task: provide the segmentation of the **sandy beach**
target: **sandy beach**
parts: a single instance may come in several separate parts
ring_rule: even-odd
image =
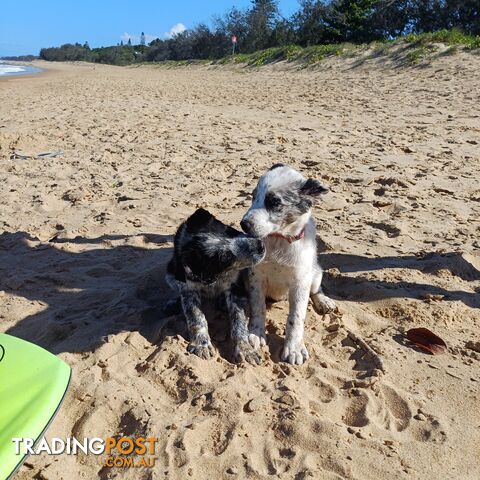
[[[35,63],[48,73],[0,80],[0,330],[43,346],[69,363],[74,371],[69,393],[45,437],[158,436],[158,459],[153,469],[106,468],[100,455],[30,456],[15,478],[19,480],[102,479],[409,479],[444,478],[470,480],[480,479],[480,76],[480,55],[461,51],[413,67],[371,57],[332,58],[307,69],[285,63],[254,69],[239,66],[121,67],[85,64]],[[340,314],[321,317],[309,306],[305,328],[310,360],[297,368],[279,361],[288,307],[287,302],[276,303],[268,312],[268,341],[261,366],[234,365],[223,319],[212,319],[211,333],[219,355],[209,362],[186,353],[187,334],[182,317],[164,317],[161,306],[173,295],[164,282],[165,265],[171,256],[175,229],[197,207],[205,207],[225,222],[238,226],[259,175],[274,163],[284,162],[332,187],[314,211],[327,293],[338,302]],[[402,332],[414,327],[427,327],[445,340],[449,348],[443,355],[430,356],[407,344]],[[385,374],[372,378],[373,363],[347,335],[348,330],[362,337],[384,360]],[[60,150],[64,155],[40,159],[11,159],[13,152],[29,155]]]

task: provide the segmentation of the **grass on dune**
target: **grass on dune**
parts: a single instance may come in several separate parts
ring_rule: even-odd
[[[468,49],[473,49],[480,48],[480,36],[474,36],[466,34],[456,28],[451,30],[440,30],[436,32],[419,34],[412,34],[401,37],[401,39],[414,45],[426,45],[434,43],[442,43],[449,46],[462,46]]]
[[[394,40],[377,41],[367,44],[357,44],[347,43],[315,45],[304,47],[297,45],[289,45],[278,47],[274,47],[248,54],[239,53],[218,59],[173,61],[169,60],[155,64],[168,67],[209,64],[213,65],[236,64],[244,64],[251,67],[257,67],[281,61],[296,62],[306,65],[315,64],[328,57],[337,56],[351,55],[357,52],[373,49],[376,55],[388,55],[394,51],[394,47],[400,45],[406,45],[405,64],[416,64],[429,57],[437,51],[436,44],[443,44],[450,47],[442,55],[451,54],[462,48],[471,50],[480,48],[480,36],[474,36],[465,34],[459,30],[441,30],[433,33],[411,34],[400,37]],[[148,66],[152,62],[146,62]]]
[[[311,64],[316,63],[329,56],[341,55],[356,48],[353,44],[331,44],[303,47],[296,45],[290,45],[279,47],[274,47],[249,54],[237,54],[228,56],[218,60],[213,60],[213,64],[242,63],[252,66],[260,66],[281,61],[299,61]]]
[[[377,54],[388,55],[394,46],[401,44],[407,44],[409,51],[406,55],[406,62],[416,64],[438,50],[434,44],[439,43],[452,47],[447,50],[448,54],[454,53],[457,49],[462,47],[470,50],[480,48],[480,36],[472,36],[455,29],[453,30],[441,30],[433,33],[411,34],[392,40],[379,41],[366,44],[354,44],[348,43],[317,45],[304,47],[296,45],[290,45],[279,47],[275,47],[249,54],[240,54],[232,55],[213,61],[214,64],[241,63],[251,66],[260,66],[280,61],[296,61],[307,64],[313,64],[319,62],[327,57],[353,54],[358,51],[366,50],[373,48]]]

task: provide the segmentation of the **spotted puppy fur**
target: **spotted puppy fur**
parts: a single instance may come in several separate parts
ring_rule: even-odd
[[[249,339],[255,349],[265,344],[265,297],[278,301],[288,295],[289,305],[285,342],[281,359],[292,364],[303,364],[308,358],[308,353],[304,343],[304,322],[310,295],[316,312],[324,313],[335,309],[335,303],[321,291],[322,270],[317,261],[315,224],[311,212],[314,200],[329,190],[315,179],[307,179],[297,171],[282,164],[275,164],[260,179],[253,193],[252,205],[246,213],[241,223],[242,229],[247,233],[265,240],[266,248],[265,261],[250,270],[249,278],[250,302],[252,314]]]
[[[181,224],[176,233],[174,243],[174,254],[167,267],[167,281],[172,288],[178,290],[180,297],[190,336],[188,351],[206,359],[214,356],[214,350],[209,336],[207,320],[202,310],[202,301],[209,299],[224,300],[231,325],[231,336],[234,346],[234,358],[236,362],[247,361],[254,364],[260,364],[260,355],[249,342],[248,317],[248,298],[240,275],[242,270],[254,266],[264,258],[265,252],[264,241],[251,237],[221,222],[204,209],[199,209]]]

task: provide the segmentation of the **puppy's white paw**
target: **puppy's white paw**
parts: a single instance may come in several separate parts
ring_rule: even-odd
[[[309,357],[308,351],[303,343],[296,344],[287,342],[285,345],[281,355],[281,360],[282,360],[293,365],[300,365],[307,361]]]
[[[262,329],[252,329],[249,334],[248,337],[249,342],[252,347],[257,350],[261,348],[261,346],[267,345],[266,344],[266,340],[265,331]]]
[[[321,293],[317,293],[311,295],[312,302],[314,309],[319,315],[323,315],[332,312],[336,311],[337,309],[336,303],[332,299]]]

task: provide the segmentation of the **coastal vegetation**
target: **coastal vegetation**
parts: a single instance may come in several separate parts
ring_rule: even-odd
[[[277,0],[252,0],[250,7],[241,10],[236,8],[214,18],[210,25],[201,24],[167,39],[156,39],[148,44],[126,45],[92,48],[87,43],[66,44],[59,47],[44,48],[39,52],[42,59],[52,61],[83,61],[121,65],[149,62],[204,60],[222,62],[233,61],[259,65],[276,60],[305,60],[313,63],[326,56],[340,54],[356,49],[358,45],[374,43],[385,46],[402,38],[414,46],[411,57],[414,61],[430,50],[429,45],[437,42],[452,46],[480,47],[480,1],[473,0],[300,0],[298,10],[288,19],[280,15]],[[232,57],[232,36],[236,37],[236,55]]]

